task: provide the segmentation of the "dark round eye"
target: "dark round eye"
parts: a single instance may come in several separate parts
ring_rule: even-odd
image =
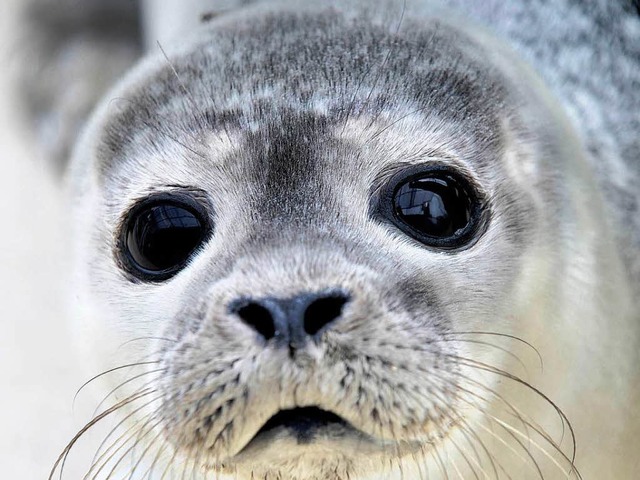
[[[411,169],[396,176],[392,180],[386,200],[387,205],[384,209],[390,214],[392,222],[405,233],[428,246],[444,249],[452,249],[462,247],[471,241],[478,229],[481,215],[481,202],[477,194],[467,181],[459,174],[445,167],[434,167],[425,169],[423,166],[420,170]]]
[[[122,233],[121,248],[127,269],[135,276],[144,280],[159,281],[169,278],[182,269],[193,253],[207,239],[210,228],[208,218],[202,206],[187,195],[161,194],[145,200],[133,208],[129,214]]]

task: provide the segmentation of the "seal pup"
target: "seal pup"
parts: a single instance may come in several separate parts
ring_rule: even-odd
[[[612,131],[619,151],[587,149],[581,124],[571,125],[559,102],[502,38],[426,2],[319,2],[313,5],[290,2],[262,4],[220,14],[197,12],[204,25],[141,62],[103,99],[75,148],[69,177],[73,194],[77,329],[84,355],[105,369],[118,351],[117,366],[131,371],[112,386],[120,396],[96,421],[115,411],[124,419],[106,439],[87,472],[87,478],[217,478],[313,479],[580,478],[630,478],[637,467],[639,313],[633,260],[638,231],[617,222],[626,215],[631,225],[638,194],[620,181],[614,197],[595,173],[620,169],[631,177],[637,170],[637,140]],[[627,11],[626,34],[638,32],[638,18]]]

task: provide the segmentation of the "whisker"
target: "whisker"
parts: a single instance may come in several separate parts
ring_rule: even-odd
[[[195,155],[207,161],[207,157],[202,153],[197,151],[178,139],[173,135],[165,130],[161,129],[156,125],[144,120],[140,121],[147,127],[154,130],[157,133],[168,138],[181,146]]]
[[[120,427],[141,410],[145,408],[157,400],[157,397],[145,403],[142,406],[138,407],[129,413],[114,426],[101,442],[97,449],[92,462],[91,467],[87,475],[95,468],[95,464],[102,461],[105,455],[107,455],[123,437],[133,430],[138,427],[138,422],[135,423],[121,434],[102,454],[100,453],[109,439]]]
[[[511,452],[524,463],[528,463],[526,458],[520,453],[511,445],[507,442],[501,437],[487,427],[478,422],[479,427],[482,429],[495,439]],[[539,466],[537,462],[528,450],[522,443],[518,442],[522,447],[524,451],[528,454],[529,458],[532,459],[534,465],[537,473],[540,478],[544,480],[544,477]],[[484,410],[482,413],[485,414]]]
[[[472,427],[464,420],[459,420],[463,427],[461,427],[461,432],[472,450],[475,453],[478,464],[482,464],[479,454],[469,436],[472,435],[478,443],[489,460],[494,474],[494,478],[498,479],[499,477],[498,470],[494,460],[494,456],[489,451],[485,444]],[[486,478],[489,478],[488,473],[479,465]],[[498,466],[504,471],[502,465]],[[508,474],[507,478],[511,478]]]
[[[544,364],[542,356],[538,349],[534,345],[527,341],[515,335],[496,332],[484,331],[450,331],[442,333],[444,336],[453,335],[480,335],[493,336],[505,338],[509,339],[514,340],[528,347],[535,353],[537,357],[542,371],[544,371]]]
[[[532,442],[533,446],[535,447],[551,461],[560,469],[563,470],[563,468],[558,461],[536,442]],[[493,419],[505,428],[512,431],[516,435],[526,438],[524,434],[512,426],[505,422],[497,418],[493,417]],[[567,474],[568,476],[572,473],[576,474],[579,479],[581,476],[574,466],[573,462],[567,456],[563,455],[564,459],[571,462],[571,468]]]
[[[163,432],[159,431],[152,439],[139,457],[137,461],[131,470],[128,480],[133,480],[135,472],[142,462],[144,458],[154,444],[155,441],[161,436]],[[153,429],[161,422],[157,422],[152,428]]]
[[[369,144],[372,141],[379,137],[384,132],[403,120],[409,117],[426,110],[433,107],[429,106],[423,106],[412,111],[402,116],[383,127],[378,130],[369,137],[364,143],[365,146]]]
[[[165,480],[167,473],[171,470],[173,470],[173,467],[174,461],[178,453],[178,450],[174,448],[174,450],[173,454],[167,463],[167,464],[161,476],[160,480]]]
[[[178,343],[178,340],[164,337],[146,336],[142,336],[144,337],[139,337],[131,339],[121,344],[118,348],[120,349],[129,344],[140,341],[145,340],[156,340],[174,343]]]
[[[489,460],[491,466],[495,476],[495,478],[499,478],[494,458],[482,440],[466,421],[465,421],[463,417],[454,417],[450,414],[446,414],[447,418],[457,424],[461,424],[466,428],[461,428],[461,431],[467,441],[471,446],[480,463],[480,456],[466,433],[468,431],[478,442],[483,451]],[[435,396],[438,400],[444,404],[448,401],[442,397],[438,392],[431,392],[431,395]],[[503,470],[502,465],[499,464],[501,470]],[[441,375],[439,379],[442,379]]]
[[[195,115],[195,112],[198,112],[198,104],[190,93],[187,89],[185,84],[181,78],[174,65],[169,58],[166,52],[159,41],[157,41],[157,45],[165,59],[185,96],[189,102],[194,113],[193,117],[196,121],[201,131],[206,131],[206,126],[202,123],[201,118],[197,115]]]
[[[565,422],[569,429],[571,437],[572,447],[572,452],[571,463],[575,464],[576,446],[576,437],[572,426],[567,417],[557,404],[541,391],[529,383],[510,373],[485,363],[470,359],[456,356],[457,360],[468,366],[477,368],[481,370],[496,374],[509,379],[521,385],[526,387],[537,394],[542,399],[554,408],[561,420],[564,432],[564,428]]]
[[[528,376],[528,370],[525,364],[520,357],[515,354],[507,349],[489,342],[479,340],[467,339],[440,339],[439,342],[461,342],[474,344],[492,347],[504,353],[508,356],[516,361],[523,369]]]
[[[344,131],[353,111],[360,89],[364,83],[365,80],[373,70],[375,64],[371,63],[363,75],[359,79],[354,92],[349,103],[349,105],[342,127],[341,134],[344,134]],[[403,11],[402,9],[400,20],[396,29],[396,35],[400,30],[406,8],[406,0],[405,0],[403,6]],[[388,60],[391,50],[389,50],[386,55],[380,68],[380,72]],[[374,84],[364,105],[366,105],[371,94],[376,85]],[[374,82],[379,81],[380,73]]]
[[[520,412],[503,397],[493,390],[486,386],[458,372],[459,377],[468,382],[475,384],[502,401],[511,411],[514,416],[519,419],[525,429],[531,428],[537,433],[551,446],[571,465],[571,470],[579,475],[575,467],[574,461],[564,454],[559,445],[553,441],[549,435],[542,429],[537,428],[524,418]],[[508,373],[501,370],[481,362],[476,362],[458,356],[446,354],[451,358],[455,358],[462,365],[472,368],[477,368],[483,371],[499,375]],[[530,457],[535,466],[537,462],[528,449],[519,439],[513,438]],[[488,403],[488,400],[458,385],[458,389],[483,401]],[[484,414],[485,410],[461,397],[457,397],[462,401],[468,404]],[[531,434],[521,434],[523,438],[531,439]],[[442,380],[447,380],[437,373],[431,372]],[[443,401],[444,401],[436,392],[431,394]],[[544,450],[540,445],[536,443],[536,449]],[[487,452],[488,458],[492,458],[491,454]],[[504,378],[517,377],[510,375]],[[482,365],[482,367],[478,367],[475,363]],[[535,392],[535,388],[531,387],[531,390]],[[530,387],[525,381],[525,386]],[[547,456],[550,456],[548,452],[545,451]],[[524,382],[519,379],[519,383]],[[563,420],[562,415],[559,419]],[[508,432],[510,436],[514,435]],[[504,470],[501,465],[502,472]]]
[[[454,458],[449,458],[449,461],[451,465],[452,465],[455,472],[460,480],[465,480],[465,479],[457,464],[457,463]]]
[[[469,459],[461,447],[451,438],[450,440],[454,447],[461,455],[471,470],[471,473],[472,471],[474,477],[478,480],[480,480],[478,475],[474,467]],[[464,480],[465,480],[463,476],[459,473],[460,477]],[[480,468],[483,472],[484,474],[484,470],[480,467]],[[486,478],[486,474],[485,472],[485,476]]]
[[[133,367],[160,363],[161,362],[158,360],[155,361],[137,362],[119,366],[104,371],[94,376],[81,385],[76,392],[74,396],[72,405],[76,406],[75,405],[76,400],[81,391],[92,382],[101,377],[110,373],[124,369]]]
[[[579,479],[581,477],[575,466],[575,450],[574,453],[574,458],[569,458],[562,450],[559,444],[554,441],[544,429],[537,427],[525,419],[519,411],[505,399],[495,391],[485,385],[465,377],[465,380],[473,383],[487,391],[503,402],[519,420],[523,425],[527,434],[519,432],[523,437],[531,440],[531,436],[528,432],[529,427],[539,435],[566,461],[571,465],[571,470],[575,472]],[[468,394],[485,401],[487,400],[459,386],[464,391]],[[490,415],[489,413],[470,403],[469,404],[486,415]],[[529,450],[522,444],[523,449],[529,454]],[[543,450],[535,441],[534,445],[539,449]],[[478,368],[476,365],[471,368]],[[547,451],[546,455],[550,456]],[[515,429],[513,426],[510,427]],[[534,462],[536,461],[532,458]]]
[[[168,138],[200,158],[207,160],[207,157],[203,154],[195,150],[169,133],[169,130],[160,128],[159,126],[141,118],[138,120],[148,128],[153,130],[161,136]],[[136,106],[140,115],[144,114],[149,118],[153,118],[148,108],[141,104],[129,98],[121,97],[115,97],[109,102],[114,102],[119,101],[128,102]],[[181,127],[178,125],[174,125],[172,130],[177,130]],[[194,140],[196,139],[191,135]]]
[[[123,387],[128,384],[138,379],[150,374],[161,372],[165,372],[167,368],[162,368],[160,369],[156,369],[139,374],[124,381],[114,388],[108,393],[104,397],[99,403],[93,413],[93,417],[97,413],[110,396]],[[155,378],[142,385],[140,388],[144,388],[148,386],[153,383],[156,379]]]
[[[489,393],[502,402],[507,408],[520,422],[528,435],[529,422],[525,420],[520,411],[516,408],[501,395],[493,389],[485,385],[466,376],[459,374],[460,378],[462,378],[466,381],[473,384]],[[476,398],[489,404],[489,400],[459,385],[458,388],[464,392]],[[551,442],[557,450],[561,447],[554,442],[553,442]]]
[[[159,460],[161,456],[164,451],[168,446],[166,442],[161,445],[156,454],[151,464],[148,469],[144,472],[141,478],[147,478],[150,480],[152,480],[152,474],[156,464]]]
[[[380,79],[385,72],[384,70],[387,63],[393,51],[393,45],[392,42],[381,65],[378,69],[378,74],[374,80],[374,81],[365,100],[363,109],[366,109],[366,107],[369,103],[372,95]],[[402,9],[398,23],[396,29],[394,33],[394,37],[397,37],[402,25],[405,16],[406,10],[407,5],[406,0],[404,0]]]
[[[452,359],[461,365],[498,375],[515,382],[527,388],[551,406],[557,414],[560,420],[563,431],[562,438],[564,438],[564,432],[565,426],[568,427],[571,436],[572,450],[570,461],[572,465],[575,465],[576,441],[574,430],[568,418],[555,402],[554,402],[546,395],[528,382],[510,373],[489,364],[457,355],[444,353],[440,353],[446,357]]]
[[[131,440],[137,436],[155,419],[153,415],[148,415],[144,421],[142,419],[138,421],[122,435],[115,440],[100,456],[92,466],[85,476],[86,480],[93,471],[91,479],[96,479],[99,474],[104,470],[115,457]],[[111,478],[117,467],[122,460],[131,449],[130,447],[120,458],[109,474],[108,473],[107,478]],[[139,424],[143,421],[142,425]],[[123,442],[122,440],[126,436]]]
[[[528,448],[522,442],[522,441],[515,437],[511,432],[507,431],[513,439],[523,450],[531,461],[541,479],[544,480],[544,477],[537,461]],[[531,425],[527,422],[518,414],[518,419],[522,422],[526,432],[525,439],[526,437],[530,443],[531,441],[531,437],[526,428]],[[490,419],[492,417],[487,412],[487,411],[470,402],[468,403],[471,407],[476,409],[484,415],[488,415]],[[510,448],[524,463],[527,460],[519,454],[511,447]],[[499,438],[493,431],[489,433],[502,443],[505,443],[503,439]],[[559,447],[552,443],[555,449],[559,451]],[[486,429],[486,426],[481,428]]]
[[[113,466],[109,473],[108,472],[107,478],[111,478],[116,471],[118,467],[128,454],[133,451],[143,438],[147,436],[151,432],[162,422],[162,419],[156,419],[154,414],[146,420],[144,424],[137,433],[137,438],[133,445],[132,445],[124,452]],[[145,431],[144,430],[149,424],[154,419],[158,421]],[[106,461],[111,461],[117,451]],[[121,446],[121,447],[125,447],[126,443]],[[142,436],[139,435],[143,432]],[[108,463],[106,463],[102,466],[104,466]],[[127,442],[130,440],[128,438]],[[94,479],[96,478],[94,475]]]
[[[55,473],[60,465],[60,471],[59,478],[62,479],[65,464],[69,453],[78,440],[90,429],[103,419],[127,405],[154,392],[154,390],[149,390],[147,391],[143,391],[124,399],[103,412],[99,415],[95,417],[84,426],[71,440],[64,449],[54,464],[48,478],[49,480],[53,480]]]
[[[442,473],[444,474],[445,480],[450,480],[449,477],[447,470],[437,448],[434,448],[431,450]]]
[[[413,452],[411,455],[414,462],[418,471],[419,476],[420,480],[428,478],[423,472],[422,467],[422,461],[423,459],[417,457],[417,453]]]
[[[393,423],[389,422],[389,418],[387,418],[387,423],[389,424],[389,428],[391,432],[391,436],[393,440],[394,446],[394,452],[395,458],[400,459],[401,455],[400,454],[400,447],[398,441],[398,437],[393,427]],[[397,467],[400,472],[400,476],[401,480],[404,480],[405,477],[402,462],[398,460]]]

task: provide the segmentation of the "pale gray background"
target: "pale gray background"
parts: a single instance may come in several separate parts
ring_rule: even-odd
[[[74,354],[64,317],[66,253],[63,223],[64,213],[61,185],[39,157],[33,138],[28,135],[10,79],[23,52],[15,39],[20,29],[15,13],[20,0],[1,0],[0,5],[0,140],[0,403],[0,478],[8,480],[33,480],[46,479],[50,468],[67,441],[86,420],[96,402],[81,395],[72,412],[73,394],[87,377]],[[67,478],[82,478],[72,461]],[[89,446],[81,444],[75,455],[81,455]]]

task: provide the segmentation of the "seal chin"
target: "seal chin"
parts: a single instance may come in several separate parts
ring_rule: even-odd
[[[335,413],[316,407],[304,407],[279,411],[268,420],[233,458],[234,462],[240,463],[251,460],[253,462],[260,458],[275,460],[290,460],[297,457],[320,455],[325,456],[345,456],[345,452],[351,452],[355,455],[368,455],[392,450],[396,455],[402,451],[415,451],[421,447],[419,442],[396,441],[392,439],[376,438],[362,431]]]

